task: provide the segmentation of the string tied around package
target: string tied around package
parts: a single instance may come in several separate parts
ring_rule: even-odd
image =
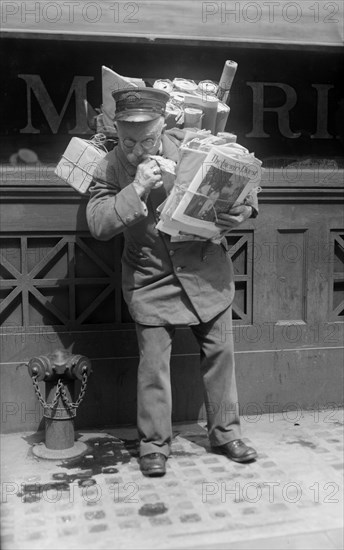
[[[116,140],[108,138],[107,137],[104,133],[96,133],[91,137],[90,142],[96,147],[106,152],[107,153],[108,151],[105,144],[107,141],[116,142]]]

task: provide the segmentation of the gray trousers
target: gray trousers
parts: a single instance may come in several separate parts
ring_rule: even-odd
[[[137,428],[140,441],[140,456],[156,452],[169,456],[172,436],[172,406],[170,372],[170,360],[172,341],[175,330],[174,326],[152,326],[136,324],[137,335],[140,355],[138,378]],[[209,322],[190,326],[200,346],[201,358],[201,369],[207,418],[207,426],[209,439],[212,446],[218,446],[241,437],[235,370],[232,328],[232,312],[230,307]]]

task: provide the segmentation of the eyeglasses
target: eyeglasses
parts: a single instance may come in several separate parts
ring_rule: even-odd
[[[155,138],[148,138],[142,141],[141,142],[137,142],[129,138],[125,138],[122,143],[129,149],[133,149],[137,143],[139,143],[142,148],[147,151],[151,149],[151,148],[155,146],[160,136],[159,136],[154,139]]]

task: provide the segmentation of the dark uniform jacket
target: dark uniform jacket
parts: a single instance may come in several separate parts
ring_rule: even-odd
[[[227,243],[224,238],[222,244],[215,244],[210,241],[171,242],[170,237],[155,228],[158,220],[157,207],[167,198],[164,186],[151,190],[145,202],[138,196],[132,183],[136,172],[136,167],[130,165],[120,147],[115,147],[102,161],[97,172],[87,208],[87,220],[92,235],[98,240],[108,240],[123,231],[125,242],[122,258],[122,291],[132,317],[136,322],[147,325],[189,325],[209,321],[232,303],[234,294],[233,266],[227,250]],[[164,134],[162,138],[162,156],[178,162],[178,147]],[[257,193],[252,193],[247,202],[257,211]]]

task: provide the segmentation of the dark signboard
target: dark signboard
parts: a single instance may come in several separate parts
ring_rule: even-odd
[[[309,157],[339,159],[343,156],[344,140],[344,90],[342,82],[343,55],[340,49],[283,47],[274,45],[261,45],[246,47],[241,44],[172,43],[99,41],[57,40],[5,37],[2,42],[1,72],[5,86],[1,109],[1,161],[5,162],[20,148],[26,147],[35,151],[42,162],[56,162],[73,135],[91,136],[93,131],[89,128],[84,103],[85,98],[94,109],[101,106],[101,65],[106,66],[125,76],[140,77],[150,86],[156,79],[182,77],[197,81],[207,79],[219,81],[226,58],[236,60],[238,67],[229,100],[231,110],[226,130],[237,134],[239,142],[247,147],[262,159],[273,159]]]

